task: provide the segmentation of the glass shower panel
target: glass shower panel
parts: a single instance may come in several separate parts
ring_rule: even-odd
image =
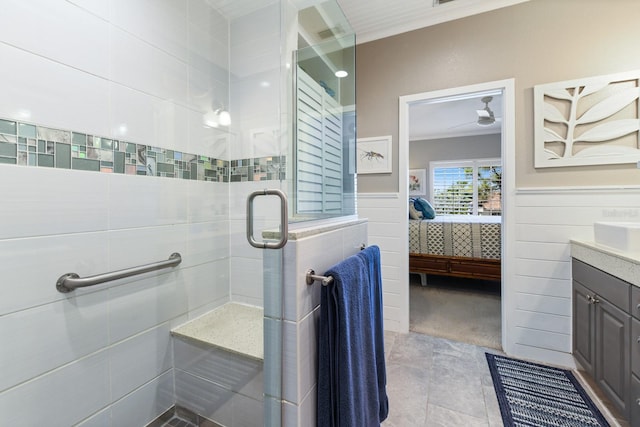
[[[298,221],[355,214],[355,142],[356,138],[355,121],[355,35],[337,3],[330,1],[325,1],[299,11],[298,48],[294,56],[295,87],[293,166],[294,177],[292,220]]]

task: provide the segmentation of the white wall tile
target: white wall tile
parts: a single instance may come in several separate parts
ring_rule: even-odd
[[[259,304],[258,305],[262,306],[263,296],[263,265],[262,260],[258,260],[236,256],[230,259],[230,291],[232,301],[240,301],[240,298],[247,297]]]
[[[0,334],[12,350],[0,352],[0,365],[8,367],[0,378],[0,391],[8,388],[98,350],[108,345],[107,309],[102,292],[76,297],[70,297],[64,300],[3,316],[0,325]]]
[[[110,348],[111,378],[111,392],[112,400],[117,400],[141,386],[173,368],[173,361],[170,329],[180,324],[179,320],[186,321],[186,316],[181,319],[163,323],[157,327],[126,340]]]
[[[187,251],[187,242],[188,226],[184,224],[162,226],[109,231],[108,235],[109,255],[109,265],[110,271],[119,270],[156,262],[167,260],[172,253],[180,253],[183,257]],[[182,262],[180,265],[157,271],[163,273],[173,271],[182,267]]]
[[[180,271],[166,273],[148,273],[144,278],[136,277],[136,281],[131,281],[121,284],[124,280],[108,289],[110,342],[114,343],[187,313],[187,297],[183,277]]]
[[[183,105],[187,103],[187,89],[188,75],[186,63],[160,49],[145,42],[112,25],[110,33],[111,71],[112,80],[124,85],[150,94],[166,100],[170,100]]]
[[[228,259],[229,255],[228,222],[221,220],[220,221],[195,223],[188,226],[187,239],[187,250],[183,257],[182,268],[193,266],[216,260]]]
[[[108,110],[109,100],[107,80],[29,53],[0,42],[0,55],[3,59],[3,65],[0,69],[0,89],[2,93],[2,103],[0,103],[0,116],[57,128],[81,131],[99,135],[108,135]]]
[[[109,9],[110,11],[110,2],[102,0],[67,0],[71,3],[74,4],[83,9],[103,19],[108,21],[110,16]]]
[[[234,143],[234,137],[226,127],[222,127],[214,128],[206,124],[212,116],[206,115],[204,111],[189,110],[188,122],[189,126],[189,143],[187,152],[196,154],[205,155],[218,159],[229,160],[229,146]]]
[[[187,26],[187,0],[175,0],[158,2],[153,0],[111,0],[111,22],[118,27],[123,28],[137,37],[152,45],[185,61],[188,53]]]
[[[190,0],[188,3],[188,23],[190,47],[191,52],[224,66],[222,67],[228,70],[229,23],[227,19],[219,12],[215,9],[205,0]],[[212,43],[216,43],[219,46],[217,50]]]
[[[256,400],[261,400],[263,393],[263,362],[212,346],[185,340],[175,336],[174,345],[175,368],[215,383],[229,390],[243,394]]]
[[[109,366],[107,352],[103,351],[85,358],[7,391],[0,393],[0,409],[2,416],[3,424],[12,425],[34,426],[39,425],[52,425],[52,413],[57,426],[71,426],[110,404],[109,393]]]
[[[187,268],[181,271],[183,278],[188,300],[187,303],[190,312],[204,306],[222,300],[229,300],[229,262],[227,258]]]
[[[230,189],[228,183],[221,183],[189,180],[187,187],[188,213],[188,220],[192,223],[200,222],[221,221],[225,222],[228,218],[229,206],[228,202]]]
[[[225,389],[211,382],[178,369],[175,369],[175,378],[176,404],[184,407],[222,425],[231,426],[233,418],[233,408],[231,404],[231,398],[234,393],[229,390]]]
[[[142,426],[146,425],[165,412],[173,406],[173,401],[174,392],[172,371],[168,371],[159,377],[150,382],[113,404],[112,409],[112,426]]]
[[[3,10],[4,24],[0,29],[0,40],[17,47],[61,63],[66,64],[104,78],[108,78],[109,65],[108,42],[108,34],[109,28],[107,22],[68,2],[60,1],[35,0],[27,2],[15,0],[3,1]],[[48,41],[43,44],[43,38]],[[50,36],[55,33],[55,37]]]
[[[58,292],[55,285],[58,278],[67,273],[76,273],[83,277],[108,271],[106,233],[98,232],[43,237],[0,240],[0,275],[5,283],[11,284],[11,298],[0,298],[0,315],[59,300],[67,299],[69,295]],[[74,295],[81,295],[89,291],[88,289],[76,290]]]
[[[91,416],[85,420],[76,425],[78,427],[111,427],[111,408],[109,407]]]
[[[158,97],[137,89],[133,89],[118,83],[109,83],[110,96],[109,119],[110,136],[119,139],[139,144],[143,144],[181,151],[188,152],[188,137],[189,133],[188,122],[190,111],[183,106],[176,103],[171,100]]]
[[[110,230],[138,227],[158,226],[183,223],[187,223],[187,196],[188,180],[157,177],[133,176],[114,174],[109,174],[109,195],[108,200],[109,226]]]

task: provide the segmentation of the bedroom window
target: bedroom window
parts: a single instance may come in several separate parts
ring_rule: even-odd
[[[430,198],[437,215],[501,215],[501,180],[502,172],[500,159],[477,159],[475,160],[453,161],[434,161],[429,164],[431,173]]]

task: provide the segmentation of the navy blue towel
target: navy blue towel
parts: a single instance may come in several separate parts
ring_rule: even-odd
[[[384,344],[382,312],[382,285],[380,269],[380,249],[376,246],[371,246],[331,268],[324,274],[333,277],[333,282],[321,290],[320,319],[318,339],[318,380],[317,425],[324,427],[363,427],[378,426],[388,416],[388,401],[386,393],[386,371],[384,359]]]

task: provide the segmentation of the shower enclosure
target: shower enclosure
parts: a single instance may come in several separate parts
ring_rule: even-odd
[[[207,0],[114,0],[99,2],[83,0],[9,1],[2,4],[5,23],[0,31],[0,94],[0,193],[0,271],[2,275],[0,306],[0,367],[0,419],[8,425],[144,426],[175,405],[177,388],[192,385],[175,366],[171,330],[231,302],[264,308],[264,404],[259,416],[267,426],[287,425],[282,416],[282,303],[283,297],[282,250],[271,250],[270,255],[247,244],[245,204],[249,193],[267,188],[283,190],[289,197],[290,222],[355,214],[354,148],[355,134],[353,34],[335,1]],[[182,255],[180,265],[61,293],[56,288],[56,279],[70,272],[86,277],[166,260],[173,252]],[[279,230],[279,200],[264,196],[255,200],[253,226],[258,239],[264,230]],[[237,404],[223,414],[228,425],[241,425],[243,407]],[[297,114],[301,97],[320,106],[315,111],[304,109],[305,119]],[[315,96],[298,93],[302,72]],[[307,145],[299,149],[295,141],[304,139]],[[337,70],[346,72],[348,77],[336,77]],[[320,147],[330,138],[326,153]]]

